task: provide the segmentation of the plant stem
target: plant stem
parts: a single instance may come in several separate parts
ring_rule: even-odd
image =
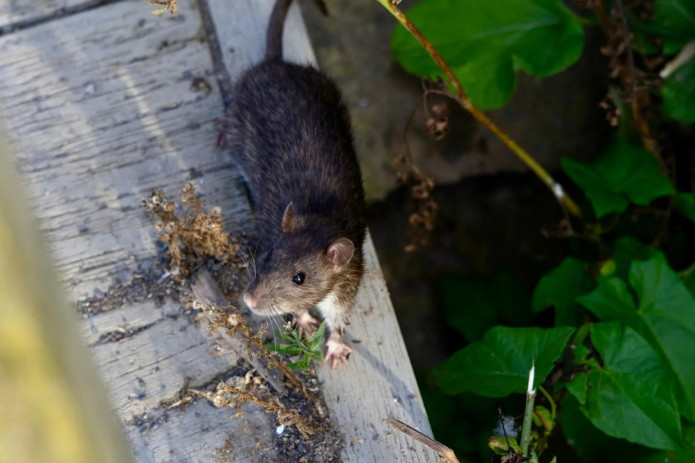
[[[499,139],[546,184],[556,198],[565,209],[578,218],[582,218],[581,211],[574,201],[564,191],[561,185],[555,181],[549,173],[529,154],[488,118],[484,113],[474,106],[472,102],[465,92],[460,82],[451,68],[434,47],[396,5],[390,0],[376,0],[385,8],[399,21],[423,47],[443,72],[455,91],[461,106],[486,127]]]
[[[591,322],[587,322],[582,325],[577,331],[571,343],[575,346],[578,346],[582,344],[589,333],[591,328],[592,324]]]
[[[532,419],[536,394],[537,391],[533,388],[533,384],[535,373],[535,365],[530,369],[529,381],[526,398],[526,404],[523,422],[521,438],[521,444],[520,444],[523,456],[528,457],[532,423]]]
[[[557,411],[556,404],[554,400],[550,394],[541,386],[539,386],[539,389],[548,401],[550,405],[551,409],[551,417],[554,421],[555,420]]]

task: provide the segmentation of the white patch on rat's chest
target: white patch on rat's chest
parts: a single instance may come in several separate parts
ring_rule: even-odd
[[[347,313],[346,307],[338,301],[334,290],[329,293],[323,300],[319,302],[316,306],[322,315],[328,328],[333,329],[337,329],[342,332],[345,321],[346,311]]]

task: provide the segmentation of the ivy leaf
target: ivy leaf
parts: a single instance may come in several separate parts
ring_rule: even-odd
[[[674,194],[675,192],[667,176],[662,174],[659,162],[648,152],[643,148],[631,145],[625,142],[618,142],[607,149],[605,153],[595,162],[589,165],[585,165],[565,158],[562,159],[562,168],[575,183],[581,187],[592,204],[598,218],[612,212],[623,212],[627,206],[628,201],[641,205],[647,205],[653,200],[661,196]]]
[[[542,278],[534,291],[532,306],[535,313],[551,306],[555,307],[555,325],[560,326],[579,326],[582,322],[581,307],[574,301],[577,297],[590,291],[595,285],[585,268],[586,264],[573,258],[569,257],[564,259],[560,265]]]
[[[509,272],[498,272],[490,278],[476,278],[446,277],[440,282],[439,291],[443,309],[448,323],[460,332],[468,342],[477,341],[489,329],[496,325],[511,323],[525,324],[528,313],[526,309],[530,300],[528,292]]]
[[[656,351],[661,351],[667,360],[681,387],[678,395],[685,399],[687,415],[691,420],[695,412],[695,363],[692,356],[695,351],[695,302],[692,296],[678,276],[668,265],[663,255],[659,255],[648,261],[634,262],[630,270],[629,280],[637,294],[639,303],[638,310],[644,321],[647,329],[658,346]]]
[[[564,398],[561,411],[558,415],[558,420],[567,439],[568,444],[573,448],[582,462],[591,462],[606,461],[606,457],[612,454],[612,450],[620,447],[621,441],[611,438],[591,424],[581,411],[580,405],[572,393]],[[616,458],[615,461],[621,461]]]
[[[609,181],[608,181],[591,166],[578,162],[568,158],[561,158],[561,167],[574,182],[580,186],[591,203],[598,218],[612,212],[623,212],[627,207],[629,203],[625,197],[612,189]]]
[[[619,278],[615,277],[608,278],[600,278],[597,288],[590,293],[577,298],[578,301],[590,310],[600,319],[606,321],[619,321],[630,326],[634,325],[639,323],[637,312],[634,301],[627,284]]]
[[[621,321],[642,335],[665,360],[678,386],[676,392],[678,398],[683,400],[682,410],[685,416],[692,418],[695,411],[695,368],[693,360],[695,349],[695,301],[679,277],[669,266],[661,253],[657,253],[654,257],[644,261],[633,261],[629,273],[629,282],[637,297],[636,303],[626,283],[617,277],[600,279],[598,289],[577,299],[601,319]]]
[[[584,387],[568,387],[568,391],[578,399],[581,411],[595,426],[607,434],[649,447],[664,449],[676,449],[681,438],[680,417],[674,395],[669,387],[668,372],[658,355],[652,348],[637,332],[618,323],[600,323],[592,326],[591,337],[593,343],[603,360],[603,365],[579,376],[575,381],[585,381]]]
[[[535,364],[536,372],[534,387],[542,383],[553,367],[553,363],[561,356],[575,328],[561,327],[546,329],[532,327],[516,328],[497,326],[488,331],[480,341],[473,343],[456,353],[432,371],[432,376],[441,389],[451,395],[459,394],[468,391],[488,397],[503,397],[513,393],[525,393],[528,383],[528,375],[532,365]]]
[[[691,221],[695,222],[695,196],[691,193],[677,193],[674,198],[674,206],[678,212]]]
[[[521,69],[533,76],[544,77],[560,72],[576,62],[581,55],[583,44],[583,30],[577,17],[558,0],[527,0],[522,2],[515,0],[428,0],[421,2],[408,11],[407,15],[450,65],[474,104],[483,110],[497,108],[508,102],[516,85],[516,70]],[[443,76],[442,72],[416,40],[401,26],[395,30],[391,43],[394,57],[407,71],[420,76]]]
[[[692,463],[695,459],[695,425],[685,425],[683,428],[683,433],[685,444],[682,449],[679,449],[675,451],[654,451],[642,456],[637,460],[631,460],[637,463]]]
[[[616,265],[615,275],[627,281],[630,266],[634,260],[647,260],[654,257],[659,254],[659,251],[644,244],[632,237],[623,237],[614,242],[612,253],[612,258]]]
[[[664,80],[661,92],[666,112],[674,119],[684,122],[695,122],[695,84],[695,57],[692,57],[684,63]]]
[[[654,0],[654,13],[653,20],[657,30],[664,41],[664,53],[669,54],[675,53],[690,39],[695,38],[695,4],[690,0]]]
[[[654,0],[653,5],[653,14],[650,21],[645,21],[628,11],[627,16],[631,32],[635,33],[635,45],[640,52],[649,54],[662,53],[669,55],[676,54],[689,41],[695,37],[695,4],[690,0]]]

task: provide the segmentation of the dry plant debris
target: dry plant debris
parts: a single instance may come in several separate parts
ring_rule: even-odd
[[[152,14],[159,15],[164,13],[169,10],[171,14],[175,14],[178,8],[177,7],[176,0],[156,0],[154,1],[148,1],[148,5],[158,6],[162,6],[162,8],[152,11]]]
[[[398,185],[409,185],[411,189],[411,205],[413,211],[409,217],[404,250],[408,252],[414,252],[418,246],[425,246],[429,244],[431,233],[434,228],[438,211],[438,205],[432,195],[432,191],[435,185],[432,177],[425,174],[421,171],[412,159],[406,134],[415,114],[413,110],[408,119],[403,132],[405,148],[403,152],[396,155],[394,159],[395,164],[400,168],[396,175]],[[449,110],[446,102],[435,104],[429,109],[426,100],[431,93],[437,93],[436,89],[430,88],[423,81],[423,101],[426,120],[426,130],[434,136],[436,140],[441,140],[447,133],[449,122]]]
[[[209,391],[190,389],[191,393],[207,399],[217,408],[235,408],[236,412],[232,417],[237,418],[243,415],[242,405],[247,402],[251,402],[264,408],[267,413],[276,415],[279,424],[283,426],[295,426],[306,440],[311,436],[326,429],[321,426],[300,415],[297,410],[289,410],[276,399],[264,386],[259,376],[254,376],[252,371],[243,378],[235,376],[218,384],[215,391]]]
[[[269,367],[279,369],[295,389],[296,387],[311,402],[315,405],[317,412],[321,418],[325,417],[325,413],[319,401],[291,371],[285,363],[280,359],[278,355],[269,350],[264,346],[263,338],[268,331],[264,325],[255,333],[248,325],[243,317],[235,307],[223,308],[209,305],[202,308],[210,315],[211,321],[209,327],[210,332],[220,328],[226,329],[228,335],[233,336],[238,334],[246,343],[249,358],[252,359],[257,355],[263,357],[267,362]]]
[[[635,52],[634,36],[628,28],[627,15],[631,14],[644,20],[649,20],[653,14],[653,2],[645,0],[638,0],[630,2],[616,1],[613,7],[608,8],[603,1],[585,0],[580,3],[580,7],[594,10],[606,38],[606,44],[600,49],[601,53],[609,59],[609,77],[619,83],[619,89],[612,89],[600,105],[606,112],[606,117],[611,126],[617,126],[621,117],[630,116],[632,123],[642,139],[644,147],[663,163],[661,151],[653,129],[658,116],[655,112],[650,91],[657,84],[655,69],[663,64],[663,55],[649,58]]]
[[[339,453],[342,439],[336,438],[337,430],[318,423],[326,421],[326,414],[320,400],[312,393],[304,382],[295,376],[280,357],[266,348],[263,341],[268,331],[263,325],[257,330],[253,330],[235,307],[191,299],[191,308],[205,315],[210,333],[221,329],[229,336],[241,339],[247,350],[246,358],[251,361],[259,357],[271,368],[279,371],[287,382],[283,384],[303,397],[305,405],[288,406],[268,387],[268,383],[252,369],[242,377],[238,375],[218,379],[214,390],[205,387],[191,388],[185,386],[176,399],[165,405],[169,408],[184,407],[199,398],[206,398],[216,407],[236,409],[234,417],[243,416],[242,406],[247,403],[257,404],[270,414],[274,414],[280,426],[294,426],[306,441],[312,436],[312,445],[318,433],[322,435],[318,440],[324,443],[322,453],[330,449]],[[156,219],[155,228],[160,232],[159,239],[167,244],[171,260],[171,273],[183,280],[211,258],[225,264],[241,265],[237,260],[240,250],[239,239],[223,231],[223,216],[220,208],[212,207],[209,213],[204,211],[204,202],[196,196],[193,186],[187,183],[181,188],[181,201],[184,212],[179,217],[176,203],[167,199],[161,189],[156,189],[148,200],[143,201],[144,208]]]
[[[240,249],[239,239],[235,238],[230,238],[228,233],[223,231],[223,217],[220,207],[212,207],[210,213],[203,212],[204,201],[197,198],[194,188],[190,183],[185,183],[181,191],[181,198],[185,211],[182,217],[175,215],[176,203],[168,200],[160,189],[155,190],[148,200],[143,201],[144,208],[158,219],[154,226],[160,233],[159,239],[168,245],[172,272],[180,277],[185,277],[206,257],[213,257],[228,264],[234,264]]]

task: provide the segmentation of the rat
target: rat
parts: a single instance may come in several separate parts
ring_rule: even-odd
[[[321,323],[309,313],[315,306],[323,318],[329,331],[324,362],[335,368],[342,363],[347,364],[352,349],[343,342],[344,331],[364,271],[363,246],[366,234],[365,203],[360,170],[353,145],[352,131],[348,111],[334,82],[316,68],[283,62],[282,35],[286,15],[292,0],[277,0],[271,14],[266,36],[266,53],[263,61],[246,71],[235,84],[232,101],[223,120],[222,137],[243,174],[256,222],[257,239],[256,263],[243,299],[253,313],[265,315],[290,314],[304,336],[310,336]]]

